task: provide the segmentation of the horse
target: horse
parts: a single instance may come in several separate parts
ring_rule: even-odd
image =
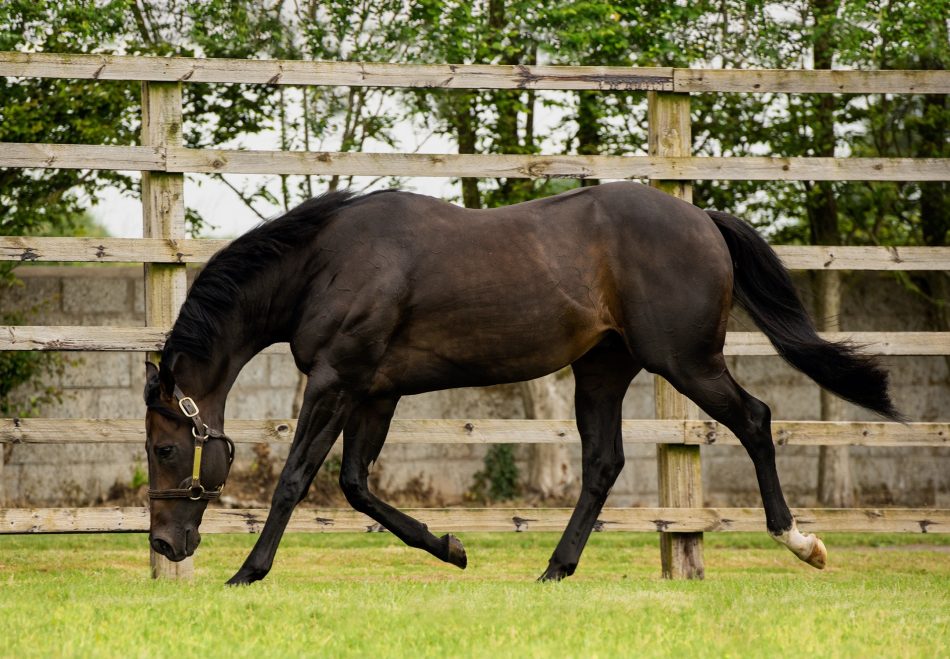
[[[212,257],[193,283],[163,349],[159,366],[147,364],[145,390],[151,548],[175,562],[191,556],[200,541],[199,526],[208,502],[219,496],[233,460],[233,445],[224,432],[225,400],[240,370],[257,352],[274,343],[288,342],[296,365],[307,377],[298,425],[262,531],[247,559],[227,584],[248,584],[266,577],[289,519],[340,433],[344,439],[339,483],[348,502],[406,543],[462,569],[468,564],[465,548],[455,535],[434,536],[424,524],[379,499],[367,486],[369,468],[380,455],[399,397],[441,389],[490,385],[534,379],[571,365],[575,379],[576,421],[582,443],[582,487],[570,520],[539,580],[559,580],[573,574],[602,506],[624,463],[620,406],[631,380],[643,369],[661,376],[737,436],[754,464],[769,534],[807,564],[823,569],[828,554],[820,538],[799,531],[784,498],[777,473],[768,406],[739,387],[722,357],[727,319],[734,300],[747,311],[784,359],[832,393],[893,420],[902,418],[889,398],[886,371],[851,344],[828,342],[819,337],[779,257],[752,227],[732,215],[700,208],[645,185],[617,181],[497,209],[467,209],[423,195],[394,190],[362,194],[331,190],[242,235]]]

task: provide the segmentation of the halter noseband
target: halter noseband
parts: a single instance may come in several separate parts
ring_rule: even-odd
[[[224,482],[215,490],[206,490],[200,481],[200,476],[203,448],[204,444],[210,439],[220,439],[226,442],[228,446],[228,460],[229,466],[233,462],[235,449],[233,441],[222,432],[210,427],[202,421],[199,415],[199,410],[193,399],[184,395],[177,384],[174,389],[174,393],[181,411],[192,423],[191,431],[194,438],[194,457],[192,474],[189,486],[172,489],[157,490],[149,489],[148,493],[149,499],[160,499],[187,498],[194,501],[203,500],[209,501],[220,496],[224,486]]]

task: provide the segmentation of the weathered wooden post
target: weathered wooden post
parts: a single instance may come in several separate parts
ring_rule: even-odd
[[[821,446],[819,450],[818,473],[818,504],[823,507],[851,508],[855,505],[854,490],[850,461],[850,448],[847,444],[837,446]],[[837,332],[841,330],[840,323],[841,297],[840,272],[836,270],[824,270],[817,273],[817,324],[822,331]],[[820,409],[822,421],[837,421],[843,418],[843,401],[824,389],[820,389]]]
[[[143,229],[145,238],[183,239],[185,235],[185,210],[183,196],[184,175],[155,172],[142,172]],[[142,145],[159,148],[182,145],[182,100],[180,83],[142,82]],[[144,267],[146,324],[150,326],[171,327],[185,298],[187,286],[185,264],[158,264],[146,263]],[[184,579],[193,577],[194,567],[192,557],[176,564],[150,549],[152,578],[169,578]],[[160,354],[149,353],[148,358],[157,363]]]
[[[689,94],[655,92],[650,91],[648,97],[649,155],[664,157],[685,157],[691,154],[690,103]],[[701,477],[700,450],[698,446],[669,445],[659,444],[657,453],[658,473],[659,505],[663,507],[701,507],[703,503]],[[660,536],[662,573],[666,579],[702,579],[704,575],[702,544],[703,533],[662,532]],[[694,404],[675,390],[667,381],[655,377],[655,414],[657,419],[685,419],[698,417],[698,410]],[[686,181],[650,180],[651,185],[687,201],[692,201],[692,185]]]

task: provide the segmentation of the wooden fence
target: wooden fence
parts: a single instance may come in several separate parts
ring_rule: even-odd
[[[833,71],[701,70],[658,68],[379,64],[338,62],[215,60],[46,54],[0,53],[0,75],[142,82],[142,145],[120,146],[4,143],[0,152],[0,167],[135,170],[142,171],[144,239],[0,237],[0,261],[142,262],[146,264],[146,327],[0,327],[0,350],[159,351],[185,295],[185,264],[204,262],[227,241],[184,239],[183,173],[312,174],[486,177],[650,178],[652,184],[688,200],[693,179],[950,181],[950,161],[943,159],[871,158],[691,157],[690,152],[689,92],[885,93],[950,94],[950,73],[943,71]],[[182,142],[182,83],[226,83],[558,90],[644,90],[649,96],[649,156],[397,154],[186,149]],[[660,508],[605,509],[597,530],[660,531],[664,575],[688,578],[702,572],[701,532],[765,529],[761,509],[702,509],[698,446],[738,441],[715,422],[692,419],[690,405],[664,382],[657,385],[656,420],[623,421],[624,441],[658,444]],[[573,421],[473,420],[396,420],[390,434],[390,442],[461,443],[578,442]],[[776,444],[898,446],[950,446],[950,423],[818,422],[773,422]],[[786,247],[777,248],[789,268],[819,270],[950,270],[950,247]],[[0,509],[0,533],[147,532],[148,520],[145,508],[90,508],[86,509]],[[0,419],[0,443],[144,442],[143,420],[55,419]],[[795,511],[801,527],[813,530],[860,531],[950,532],[950,509],[800,509]],[[569,516],[568,509],[422,509],[413,513],[438,530],[562,530]],[[828,338],[853,338],[881,355],[950,355],[950,332],[837,332]],[[289,526],[290,531],[367,530],[373,522],[355,512],[300,510]],[[228,433],[238,442],[290,441],[294,420],[229,421]],[[204,532],[257,532],[267,511],[212,509],[205,515]],[[765,337],[753,332],[729,333],[726,353],[736,355],[775,354]],[[156,561],[153,573],[175,575],[183,568]]]

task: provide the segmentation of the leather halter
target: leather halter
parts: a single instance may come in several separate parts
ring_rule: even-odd
[[[233,462],[235,450],[233,441],[222,432],[210,427],[202,421],[199,415],[199,410],[192,398],[185,396],[179,387],[175,384],[174,395],[182,412],[192,423],[191,431],[194,438],[194,455],[192,476],[184,482],[190,481],[188,486],[174,489],[154,490],[149,488],[148,493],[149,499],[162,499],[185,498],[195,501],[202,500],[208,501],[219,497],[224,487],[224,482],[215,490],[206,490],[200,481],[201,464],[204,444],[211,439],[219,439],[225,441],[228,446],[228,460],[229,466]]]

